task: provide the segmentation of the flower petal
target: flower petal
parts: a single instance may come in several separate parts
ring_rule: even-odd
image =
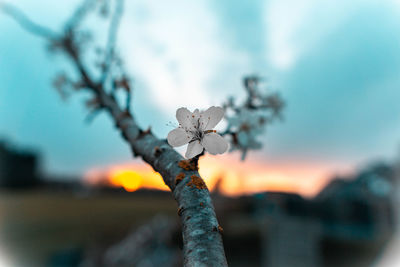
[[[192,117],[198,119],[200,114],[200,113],[199,109],[196,109],[194,110],[192,115],[194,116]]]
[[[202,141],[202,144],[209,153],[213,155],[220,154],[226,152],[229,146],[228,142],[222,137],[218,134],[214,133],[209,133],[204,136],[204,137]]]
[[[180,108],[176,111],[176,117],[180,125],[185,129],[190,129],[192,126],[192,113],[186,108],[182,108],[184,107]]]
[[[187,150],[185,156],[185,157],[189,159],[194,157],[203,152],[203,147],[200,143],[200,141],[196,140],[197,141],[190,142],[188,145]]]
[[[167,139],[169,144],[174,147],[176,147],[184,145],[188,143],[192,138],[192,136],[183,129],[181,128],[176,128],[168,133]]]
[[[195,109],[191,115],[191,125],[192,129],[190,130],[198,131],[196,130],[200,128],[199,121],[200,117],[200,113],[198,109]]]
[[[224,115],[224,109],[220,107],[213,106],[201,113],[200,124],[201,129],[204,130],[210,130],[212,129],[220,122]]]

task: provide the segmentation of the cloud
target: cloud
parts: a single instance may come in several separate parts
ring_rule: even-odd
[[[305,24],[310,33],[304,36],[303,44],[308,44],[297,57],[296,63],[292,68],[281,72],[282,86],[285,90],[284,96],[288,104],[285,114],[286,120],[284,124],[275,126],[267,137],[270,156],[320,158],[356,162],[393,153],[399,134],[396,124],[400,110],[396,99],[400,97],[398,73],[400,69],[398,49],[400,43],[399,24],[396,14],[389,6],[383,6],[376,3],[358,4],[342,12],[353,15],[342,15],[338,25],[332,24],[331,28],[322,34],[316,34],[317,21],[311,20]],[[335,20],[327,15],[326,20]]]
[[[233,51],[229,51],[219,36],[220,28],[216,15],[212,11],[206,1],[185,1],[177,0],[165,2],[152,0],[148,1],[131,2],[125,13],[125,21],[120,33],[121,45],[125,58],[126,63],[135,75],[136,79],[141,80],[149,91],[153,103],[163,111],[172,112],[178,107],[185,106],[192,108],[205,108],[214,102],[214,95],[209,85],[218,74],[221,67],[230,58],[235,56]]]
[[[271,82],[279,86],[288,105],[285,111],[285,123],[273,125],[266,136],[266,159],[291,160],[321,158],[325,160],[354,162],[362,156],[366,158],[389,151],[399,136],[398,117],[398,69],[399,26],[398,19],[399,5],[394,1],[386,2],[357,0],[351,1],[285,0],[253,1],[249,2],[224,0],[179,1],[138,0],[128,1],[119,36],[119,47],[129,72],[134,78],[134,112],[143,128],[151,124],[157,136],[165,136],[169,129],[164,125],[174,118],[176,108],[183,106],[193,109],[219,104],[229,95],[243,95],[240,80],[242,75],[253,72],[271,76]],[[7,74],[0,82],[2,86],[0,105],[6,112],[0,116],[2,135],[6,134],[19,142],[40,146],[49,160],[49,170],[81,170],[91,164],[130,158],[129,151],[112,129],[108,117],[101,117],[90,127],[83,127],[82,118],[86,111],[77,98],[67,107],[59,103],[59,98],[49,87],[51,74],[57,64],[44,56],[42,41],[26,33],[8,18],[0,15],[0,31],[7,37],[0,44],[0,72]],[[58,28],[79,1],[58,3],[48,0],[35,1],[15,0],[16,4],[38,22]],[[91,21],[101,31],[96,31],[96,38],[107,33],[100,23]],[[75,154],[82,150],[86,151],[85,160],[78,159]],[[43,125],[51,125],[43,135]],[[27,95],[26,88],[33,89]],[[17,73],[23,73],[23,80]]]
[[[360,1],[329,1],[307,0],[292,1],[290,0],[272,0],[265,2],[264,11],[264,15],[265,33],[267,37],[267,47],[266,60],[271,62],[273,67],[279,70],[284,71],[291,69],[298,60],[307,52],[314,47],[330,33],[343,24],[345,20],[353,14],[360,6]]]

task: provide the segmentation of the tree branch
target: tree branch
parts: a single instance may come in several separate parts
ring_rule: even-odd
[[[83,0],[81,4],[76,8],[74,12],[69,18],[65,24],[64,30],[67,31],[74,29],[79,27],[85,17],[88,13],[88,12],[92,11],[95,6],[100,1],[96,0]]]
[[[35,23],[28,18],[24,13],[17,8],[9,4],[3,3],[0,2],[0,9],[6,14],[12,17],[22,28],[31,33],[45,38],[48,39],[52,39],[57,37],[57,34],[55,32],[48,28]]]
[[[117,0],[115,4],[116,6],[110,24],[108,33],[108,37],[106,47],[106,53],[104,62],[104,66],[102,74],[101,81],[99,82],[103,83],[107,80],[114,56],[116,39],[120,21],[123,13],[123,0]]]
[[[178,205],[178,213],[181,218],[183,228],[184,258],[184,266],[227,266],[220,229],[208,189],[199,174],[196,168],[179,164],[184,161],[182,156],[164,141],[154,136],[150,130],[144,131],[139,127],[129,110],[121,108],[112,93],[107,93],[104,82],[97,82],[91,75],[83,62],[77,48],[74,44],[73,35],[69,36],[67,32],[58,39],[62,51],[68,56],[75,67],[86,89],[90,90],[97,98],[100,106],[107,111],[125,139],[129,144],[134,155],[139,156],[146,162],[152,166],[154,170],[160,173],[165,183],[170,189]],[[28,31],[41,36],[52,42],[56,41],[53,34],[49,35],[47,31],[32,22],[18,12],[7,12]]]

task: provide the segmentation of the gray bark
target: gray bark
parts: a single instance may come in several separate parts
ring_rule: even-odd
[[[134,154],[142,157],[144,161],[151,165],[155,170],[161,174],[166,185],[170,188],[172,193],[178,204],[178,214],[180,215],[183,228],[184,258],[184,262],[185,266],[227,266],[219,225],[216,216],[209,192],[207,188],[199,188],[188,184],[193,180],[192,176],[200,177],[199,173],[194,170],[185,170],[177,164],[185,159],[163,140],[158,139],[150,132],[143,132],[137,125],[132,117],[126,115],[112,97],[102,91],[98,91],[101,103],[106,108],[120,130],[123,137],[129,144]],[[183,172],[184,176],[182,181],[175,185],[177,176]]]
[[[135,157],[139,156],[161,174],[165,183],[170,189],[178,205],[178,214],[180,215],[183,229],[184,266],[227,266],[221,235],[222,230],[219,226],[209,192],[197,170],[185,170],[177,164],[185,159],[163,140],[157,138],[149,131],[141,130],[129,111],[129,105],[123,110],[112,94],[106,92],[103,78],[98,82],[92,77],[83,63],[76,43],[69,31],[60,35],[42,26],[36,24],[31,21],[19,10],[9,5],[0,4],[0,8],[16,20],[23,28],[32,33],[45,38],[52,44],[57,44],[58,49],[68,55],[77,71],[83,84],[82,88],[90,90],[98,98],[99,108],[108,112],[123,136],[130,146]],[[88,11],[84,1],[83,10],[78,9],[77,18],[72,18],[78,21]],[[111,33],[117,29],[110,29]],[[113,46],[113,41],[108,44]]]

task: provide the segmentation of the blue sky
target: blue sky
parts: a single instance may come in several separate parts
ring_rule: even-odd
[[[171,128],[165,125],[174,119],[175,110],[181,106],[204,108],[222,103],[228,95],[243,97],[240,79],[247,74],[256,73],[267,77],[272,89],[279,91],[287,103],[284,122],[271,125],[265,137],[265,148],[249,157],[278,163],[304,162],[333,166],[358,165],[375,158],[395,156],[400,139],[400,1],[325,1],[311,0],[193,1],[173,0],[167,1],[140,0],[128,1],[119,36],[119,48],[130,74],[135,78],[135,87],[133,109],[142,127],[151,125],[158,136],[165,136]],[[94,166],[130,161],[131,157],[129,148],[121,139],[107,115],[100,115],[90,126],[83,122],[87,112],[82,104],[88,95],[76,94],[64,103],[50,84],[55,74],[66,66],[65,58],[48,54],[45,49],[45,42],[25,32],[8,17],[0,15],[0,137],[19,146],[39,149],[43,155],[45,172],[78,174]],[[19,6],[36,21],[58,29],[78,1],[14,0],[15,5]]]

